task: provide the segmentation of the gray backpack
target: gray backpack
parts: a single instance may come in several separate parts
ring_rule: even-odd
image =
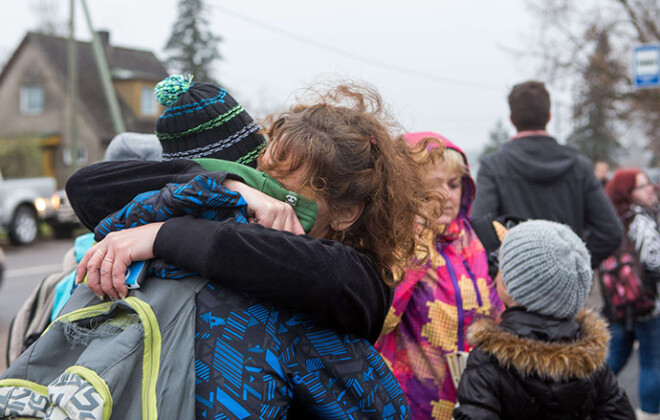
[[[140,289],[131,291],[125,300],[100,302],[87,287],[79,287],[56,319],[38,340],[15,361],[0,379],[0,419],[18,417],[54,419],[157,419],[159,413],[168,418],[193,419],[195,379],[194,362],[195,295],[207,283],[203,278],[195,277],[180,281],[151,278],[146,280]]]
[[[63,271],[47,275],[33,291],[16,314],[11,322],[7,341],[6,356],[7,365],[11,365],[45,330],[51,321],[51,315],[55,298],[55,287],[60,281],[69,275],[75,268],[75,259],[72,258],[74,265],[64,268]],[[73,254],[73,249],[71,249],[69,254]],[[64,266],[68,265],[65,261]]]

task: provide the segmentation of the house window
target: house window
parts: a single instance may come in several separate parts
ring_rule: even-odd
[[[141,114],[146,115],[157,115],[157,104],[154,92],[152,88],[143,87],[141,91]]]
[[[82,148],[78,148],[77,159],[76,165],[84,165],[88,163],[88,157],[87,150]],[[63,161],[66,166],[69,166],[73,164],[72,156],[72,152],[71,148],[65,148],[63,151]]]
[[[37,115],[43,113],[44,109],[44,91],[42,86],[23,86],[20,90],[20,113],[24,115]]]

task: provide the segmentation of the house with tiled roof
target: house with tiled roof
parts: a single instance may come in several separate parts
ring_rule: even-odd
[[[5,66],[0,74],[0,143],[33,142],[40,148],[42,175],[55,176],[62,187],[71,172],[71,127],[67,97],[68,75],[68,38],[53,36],[30,32],[26,35]],[[158,82],[168,76],[165,67],[151,51],[111,46],[109,32],[99,32],[100,37],[123,119],[127,131],[153,133],[155,122],[162,110],[155,100],[153,89]],[[105,149],[115,133],[110,111],[90,42],[77,41],[77,93],[76,121],[78,165],[85,165],[102,159]]]

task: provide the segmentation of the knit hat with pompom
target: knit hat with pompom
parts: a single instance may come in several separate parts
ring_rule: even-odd
[[[530,311],[560,319],[575,317],[582,307],[591,288],[593,274],[590,262],[590,256],[584,243],[569,227],[555,222],[539,220],[533,220],[521,223],[509,230],[502,242],[499,253],[500,268],[503,281],[509,295],[520,305]]]
[[[257,158],[261,149],[265,144],[265,138],[258,133],[259,127],[252,118],[234,98],[222,88],[213,84],[192,81],[192,76],[173,75],[158,83],[155,89],[156,98],[160,104],[167,108],[156,122],[156,134],[163,147],[163,160],[206,158],[215,158],[233,161],[255,167]]]

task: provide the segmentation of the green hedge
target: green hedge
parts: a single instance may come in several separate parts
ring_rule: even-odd
[[[36,177],[43,175],[43,155],[41,147],[41,138],[20,138],[18,139],[0,139],[0,167],[3,177],[8,178]]]

